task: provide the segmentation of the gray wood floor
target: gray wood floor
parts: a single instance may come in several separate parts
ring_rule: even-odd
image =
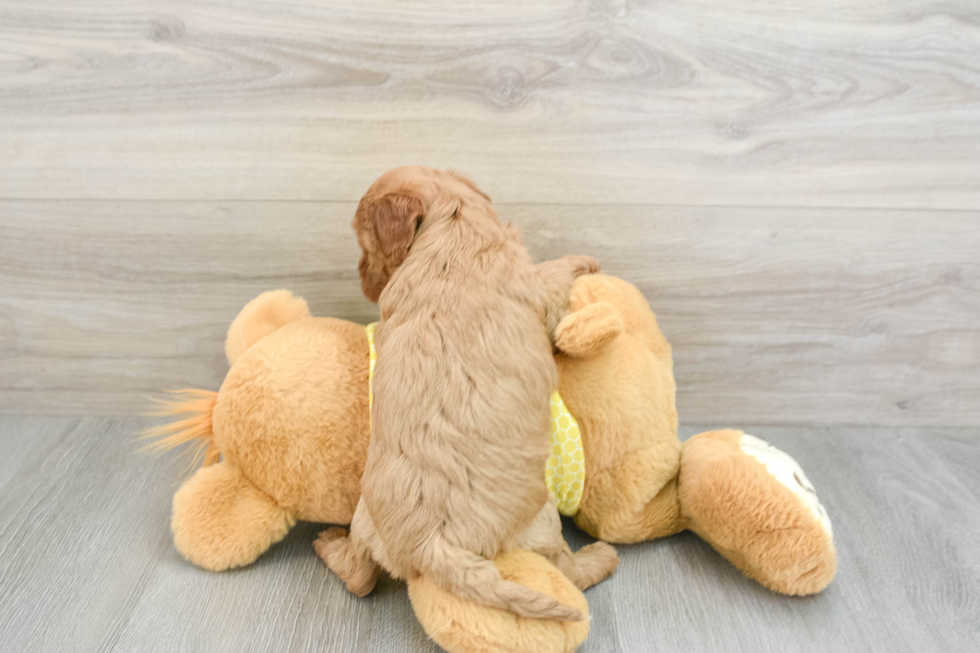
[[[351,596],[314,555],[311,544],[319,525],[302,524],[251,568],[222,574],[203,572],[183,560],[170,544],[169,503],[185,467],[177,460],[136,453],[131,435],[146,423],[136,418],[73,418],[0,417],[0,438],[6,455],[0,458],[0,646],[5,651],[436,651],[414,619],[404,586],[388,579],[366,600]],[[582,653],[653,651],[980,651],[980,457],[975,429],[844,427],[761,427],[750,430],[793,454],[803,464],[833,519],[839,555],[838,577],[822,595],[798,600],[776,595],[747,580],[696,537],[685,533],[659,542],[619,547],[623,565],[611,579],[587,592],[594,623]],[[574,547],[589,540],[570,523],[565,530]],[[685,437],[701,429],[686,427]]]

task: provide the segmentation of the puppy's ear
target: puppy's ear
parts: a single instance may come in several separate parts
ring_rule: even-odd
[[[391,270],[400,265],[405,259],[424,211],[423,203],[417,196],[404,193],[388,193],[370,204],[368,210],[371,215],[376,241]]]
[[[362,291],[366,298],[370,301],[376,303],[379,301],[381,293],[384,289],[389,279],[390,275],[382,269],[377,269],[373,268],[367,253],[364,253],[360,259],[358,268],[361,279]]]
[[[423,203],[417,196],[403,192],[392,192],[372,200],[362,200],[355,217],[355,230],[366,232],[374,246],[366,249],[359,265],[363,291],[370,301],[377,302],[392,273],[404,262],[424,212]]]
[[[596,352],[623,332],[624,326],[620,313],[614,305],[608,302],[601,301],[587,306],[566,316],[556,327],[554,337],[556,347],[563,353],[576,358],[584,358]]]

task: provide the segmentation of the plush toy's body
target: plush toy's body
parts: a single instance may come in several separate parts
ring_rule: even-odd
[[[150,436],[173,434],[159,441],[157,448],[167,448],[197,436],[211,440],[204,466],[180,488],[174,498],[172,522],[175,544],[186,558],[205,569],[217,571],[250,564],[270,546],[282,539],[297,520],[344,524],[350,522],[360,494],[360,479],[366,458],[370,433],[368,403],[368,345],[364,327],[344,320],[311,317],[305,302],[282,290],[262,294],[246,306],[230,326],[225,350],[231,367],[219,393],[192,392],[185,401],[167,402],[170,412],[194,412],[197,416],[152,430]],[[211,465],[219,451],[223,460]]]
[[[788,455],[740,431],[713,431],[679,442],[670,347],[640,291],[625,281],[602,275],[580,277],[573,290],[570,313],[556,330],[561,395],[580,425],[585,458],[585,485],[575,522],[593,536],[612,542],[638,542],[692,529],[749,576],[779,592],[802,595],[821,591],[834,576],[835,555],[829,521],[802,471]],[[170,402],[165,414],[195,412],[191,418],[154,430],[164,449],[198,437],[211,441],[204,466],[175,495],[172,522],[175,544],[184,556],[199,566],[217,571],[248,564],[285,535],[296,520],[348,524],[355,508],[370,434],[368,400],[369,347],[364,327],[340,320],[311,317],[304,301],[283,290],[263,294],[247,305],[229,328],[226,350],[231,369],[218,395],[196,391],[189,400]],[[521,619],[447,595],[421,579],[409,587],[418,618],[438,642],[449,650],[575,650],[588,632],[580,627],[548,621],[527,632]],[[573,585],[541,557],[528,554],[497,561],[509,576],[552,589],[567,604],[583,599]],[[473,625],[480,615],[509,625],[505,634]],[[534,635],[525,649],[515,648],[519,632]]]
[[[595,537],[615,543],[639,542],[691,529],[747,574],[772,590],[801,596],[821,591],[834,576],[836,558],[829,521],[805,475],[792,458],[752,436],[730,430],[700,433],[682,444],[678,438],[671,350],[644,298],[635,287],[620,279],[600,275],[580,278],[571,294],[571,312],[556,332],[561,394],[580,424],[586,456],[586,483],[576,524]]]

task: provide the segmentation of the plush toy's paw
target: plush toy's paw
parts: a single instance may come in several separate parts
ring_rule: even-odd
[[[836,569],[836,554],[830,521],[813,488],[800,467],[790,456],[768,443],[739,431],[717,431],[697,435],[683,444],[679,491],[683,513],[690,521],[690,527],[746,574],[773,590],[792,595],[816,594],[830,584]]]
[[[189,560],[199,566],[212,571],[221,571],[250,564],[273,544],[281,540],[295,523],[293,517],[252,484],[237,467],[227,462],[221,462],[198,470],[174,495],[171,524],[176,548]]]
[[[570,653],[577,650],[589,633],[589,621],[564,622],[520,617],[510,612],[484,606],[451,594],[423,577],[409,582],[409,593],[416,615],[430,637],[449,653]],[[504,578],[549,595],[587,615],[588,606],[584,596],[561,572],[542,557],[529,551],[516,549],[499,555],[495,562]]]

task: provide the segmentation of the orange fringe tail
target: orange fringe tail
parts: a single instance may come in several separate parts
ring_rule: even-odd
[[[145,430],[140,435],[140,439],[149,439],[153,440],[141,450],[147,451],[164,452],[196,440],[201,440],[194,450],[191,467],[195,466],[200,459],[203,468],[219,461],[220,453],[213,442],[212,415],[217,399],[218,392],[195,389],[181,389],[168,392],[174,397],[168,400],[152,399],[159,407],[147,415],[166,417],[189,414],[186,418]]]

